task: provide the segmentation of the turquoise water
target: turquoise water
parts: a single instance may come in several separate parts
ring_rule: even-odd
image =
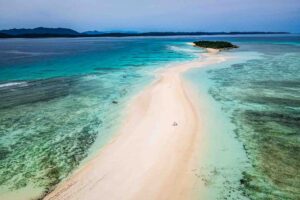
[[[27,187],[38,188],[39,192],[46,192],[67,176],[109,140],[113,135],[118,126],[128,99],[153,80],[153,71],[169,63],[192,59],[198,55],[200,51],[187,44],[185,40],[173,38],[168,39],[152,38],[134,38],[114,39],[90,38],[86,39],[26,39],[0,40],[0,164],[0,186],[2,190],[3,198],[16,198],[8,196]]]
[[[226,171],[230,165],[225,166],[221,174],[225,175],[223,185],[229,185],[232,190],[221,193],[219,199],[241,199],[233,195],[242,190],[242,196],[252,199],[300,199],[300,134],[300,36],[283,39],[279,38],[248,39],[232,38],[228,40],[238,43],[242,48],[230,53],[223,53],[233,56],[239,56],[231,61],[204,69],[195,70],[189,75],[195,84],[213,98],[220,108],[219,115],[226,114],[227,122],[233,125],[232,131],[240,142],[248,158],[248,162],[242,163],[242,159],[237,159],[233,161],[240,169],[241,175],[238,186],[230,181],[231,172],[226,178]],[[220,162],[225,153],[220,151],[218,157]],[[210,187],[224,187],[216,183]],[[236,166],[230,171],[234,172]]]
[[[284,36],[275,36],[193,37],[137,38],[16,39],[0,40],[0,199],[25,199],[21,196],[12,196],[18,191],[38,190],[34,194],[41,194],[48,191],[87,160],[109,140],[119,125],[128,100],[153,80],[155,71],[171,63],[191,60],[199,56],[202,51],[186,43],[199,39],[220,40],[229,40],[241,47],[226,54],[234,55],[234,60],[204,69],[193,70],[189,77],[208,101],[206,111],[213,114],[205,116],[212,122],[206,128],[211,138],[219,138],[217,144],[224,145],[218,150],[212,151],[216,162],[211,164],[209,175],[219,181],[214,181],[203,175],[212,191],[221,193],[208,199],[298,199],[300,187],[299,168],[299,125],[300,39],[298,35]],[[217,120],[218,127],[214,127]]]

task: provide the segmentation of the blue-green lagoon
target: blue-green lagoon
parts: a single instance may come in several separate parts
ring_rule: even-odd
[[[209,97],[208,112],[214,113],[213,125],[208,129],[218,131],[217,135],[223,140],[225,131],[234,133],[235,140],[240,141],[248,160],[243,159],[240,154],[236,155],[234,151],[238,151],[240,145],[222,145],[226,147],[212,155],[217,161],[210,166],[211,171],[203,175],[211,182],[211,188],[220,187],[213,199],[257,199],[300,199],[300,193],[300,134],[300,36],[291,37],[251,38],[228,38],[228,40],[240,45],[240,49],[223,54],[234,58],[226,62],[203,69],[196,69],[188,74],[194,84],[198,86],[200,94],[204,93]],[[218,116],[223,118],[223,124],[229,126],[217,127]],[[209,108],[209,104],[213,104],[213,108]],[[230,157],[224,159],[223,155]],[[235,168],[239,165],[239,170]],[[230,163],[226,163],[229,159]]]
[[[207,121],[212,122],[207,127],[206,135],[213,131],[224,138],[223,144],[228,147],[228,151],[211,151],[211,156],[220,161],[232,164],[223,166],[212,163],[209,169],[214,169],[211,176],[204,175],[209,187],[217,194],[208,195],[208,199],[298,199],[300,195],[299,159],[300,147],[299,135],[300,107],[299,87],[300,79],[300,37],[296,35],[274,35],[268,36],[201,37],[78,38],[38,39],[0,39],[0,199],[26,199],[35,198],[45,193],[88,160],[112,138],[122,120],[123,112],[131,98],[154,80],[156,71],[175,62],[185,62],[197,58],[204,51],[188,44],[198,39],[215,40],[226,40],[239,45],[239,49],[223,53],[235,57],[227,62],[205,68],[193,70],[185,75],[194,84],[195,88],[207,101]],[[218,128],[213,128],[218,117]]]

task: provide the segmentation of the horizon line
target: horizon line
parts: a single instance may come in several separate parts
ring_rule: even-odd
[[[252,32],[271,33],[295,33],[295,34],[300,32],[280,31],[272,31],[254,30],[250,30],[244,31],[236,30],[226,31],[222,30],[218,31],[206,31],[202,30],[194,31],[181,31],[177,30],[171,31],[173,30],[159,31],[145,31],[120,29],[121,30],[103,30],[91,29],[83,31],[79,31],[73,28],[57,26],[58,27],[52,27],[36,26],[38,27],[30,28],[10,28],[2,29],[1,27],[0,31],[4,31],[18,29],[36,29],[40,28],[55,29],[69,29],[75,31],[79,33],[90,32],[94,32],[94,31],[102,33],[123,33],[123,32],[127,33],[131,32],[133,33],[137,33],[141,34],[142,33],[169,33],[167,32],[174,33],[218,33],[231,33],[238,32],[243,33]]]

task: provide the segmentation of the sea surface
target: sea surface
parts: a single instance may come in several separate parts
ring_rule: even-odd
[[[212,114],[209,121],[212,127],[207,127],[207,135],[211,129],[213,135],[220,135],[229,146],[228,151],[221,149],[212,156],[227,163],[237,163],[233,165],[211,165],[208,169],[215,169],[202,176],[207,182],[206,186],[217,194],[208,197],[212,199],[299,199],[300,195],[300,90],[300,35],[257,36],[181,37],[91,38],[22,39],[0,39],[0,199],[28,199],[38,197],[46,193],[62,180],[85,163],[113,136],[120,124],[128,101],[154,79],[155,71],[175,63],[197,59],[203,50],[192,46],[188,43],[201,39],[210,40],[226,40],[237,44],[241,48],[223,53],[234,58],[224,63],[202,69],[196,69],[186,75],[191,80],[195,87],[207,100],[207,111]],[[218,117],[218,127],[225,127],[215,129],[215,121]]]
[[[154,72],[167,64],[189,60],[197,57],[202,50],[189,46],[185,40],[174,38],[84,38],[62,39],[16,39],[0,40],[0,199],[28,199],[45,193],[85,162],[111,138],[120,124],[124,109],[128,100],[154,79]]]
[[[300,38],[298,34],[291,36],[249,37],[233,37],[225,39],[241,46],[238,49],[223,53],[226,57],[231,57],[227,62],[201,69],[192,70],[188,76],[198,88],[198,93],[205,93],[210,101],[207,107],[214,107],[207,109],[215,116],[208,121],[212,122],[208,133],[213,134],[213,131],[217,131],[215,140],[223,140],[212,147],[217,150],[220,146],[224,147],[211,156],[216,159],[210,166],[203,169],[211,170],[202,175],[209,182],[208,186],[217,194],[211,199],[251,199],[260,200],[272,199],[293,200],[300,199]],[[233,140],[227,137],[231,135],[241,144],[233,144]],[[244,153],[239,150],[242,145]],[[221,38],[210,38],[215,41]],[[241,156],[245,154],[247,159]],[[236,154],[237,150],[241,153]]]

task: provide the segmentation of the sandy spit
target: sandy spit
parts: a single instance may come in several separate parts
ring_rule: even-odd
[[[180,200],[195,199],[195,192],[197,189],[196,178],[193,172],[196,164],[199,147],[198,139],[201,133],[201,113],[198,113],[192,93],[182,76],[184,72],[192,68],[205,66],[221,62],[227,59],[215,50],[210,49],[203,57],[191,62],[180,64],[166,68],[158,72],[156,81],[145,89],[133,99],[129,106],[127,116],[117,136],[108,144],[89,162],[80,170],[76,172],[68,179],[59,184],[54,190],[43,199],[50,200],[170,200]]]

